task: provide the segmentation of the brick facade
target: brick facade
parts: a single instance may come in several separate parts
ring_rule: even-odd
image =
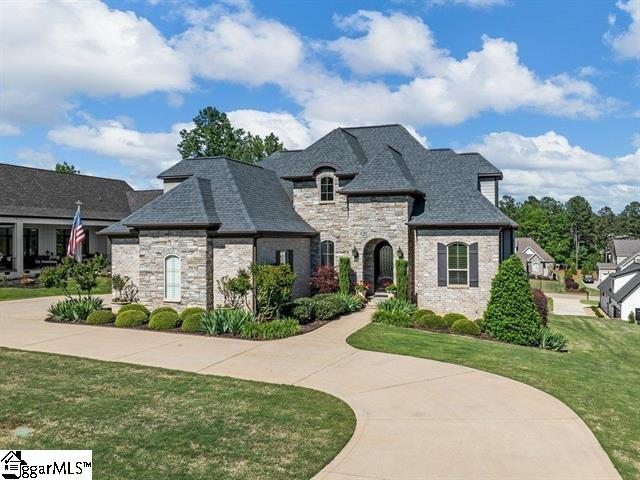
[[[116,237],[111,239],[111,252],[112,274],[115,275],[127,276],[133,284],[139,287],[140,283],[139,243],[138,238],[120,238]]]
[[[214,306],[224,305],[223,297],[218,288],[218,282],[224,277],[233,277],[237,275],[239,269],[244,269],[249,270],[253,262],[253,238],[216,238],[212,240],[213,250],[213,265],[212,274],[213,302]],[[252,305],[252,294],[248,299],[249,305]]]
[[[481,317],[488,303],[492,279],[497,272],[499,261],[499,229],[437,230],[421,229],[416,231],[415,240],[415,289],[418,306],[422,308],[427,308],[440,313],[455,312],[464,314],[472,320]],[[438,286],[437,275],[437,244],[442,243],[446,245],[454,242],[461,242],[467,244],[478,243],[478,268],[479,278],[478,287]]]

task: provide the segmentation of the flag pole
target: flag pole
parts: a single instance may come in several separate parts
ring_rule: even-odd
[[[80,245],[80,248],[76,247],[75,258],[77,262],[81,262],[82,260],[82,245]],[[78,217],[80,216],[81,204],[82,206],[83,202],[79,200],[76,201],[77,209],[77,213]]]

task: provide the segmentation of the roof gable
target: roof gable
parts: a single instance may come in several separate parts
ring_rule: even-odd
[[[640,239],[613,239],[613,250],[615,251],[616,257],[627,257],[639,252],[640,252]]]
[[[554,259],[538,244],[532,238],[528,237],[518,237],[515,239],[516,245],[516,251],[525,253],[529,250],[533,251],[543,262],[548,263],[553,263]]]

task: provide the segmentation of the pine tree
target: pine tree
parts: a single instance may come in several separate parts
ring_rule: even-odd
[[[339,262],[339,292],[342,294],[350,294],[350,278],[351,274],[350,259],[349,257],[340,257]]]

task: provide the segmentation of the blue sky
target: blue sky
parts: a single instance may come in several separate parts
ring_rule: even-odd
[[[162,0],[83,1],[79,2],[3,2],[0,11],[0,161],[49,168],[57,161],[70,161],[85,173],[122,178],[139,188],[155,186],[155,175],[179,159],[175,148],[179,129],[187,126],[199,109],[210,104],[228,112],[234,124],[263,135],[274,130],[289,148],[302,148],[337,126],[401,122],[429,147],[451,147],[459,151],[478,150],[505,172],[502,191],[520,198],[549,195],[564,200],[577,193],[586,196],[596,209],[606,204],[617,210],[640,197],[640,0],[602,1],[433,0],[359,1],[265,1],[185,2]]]

